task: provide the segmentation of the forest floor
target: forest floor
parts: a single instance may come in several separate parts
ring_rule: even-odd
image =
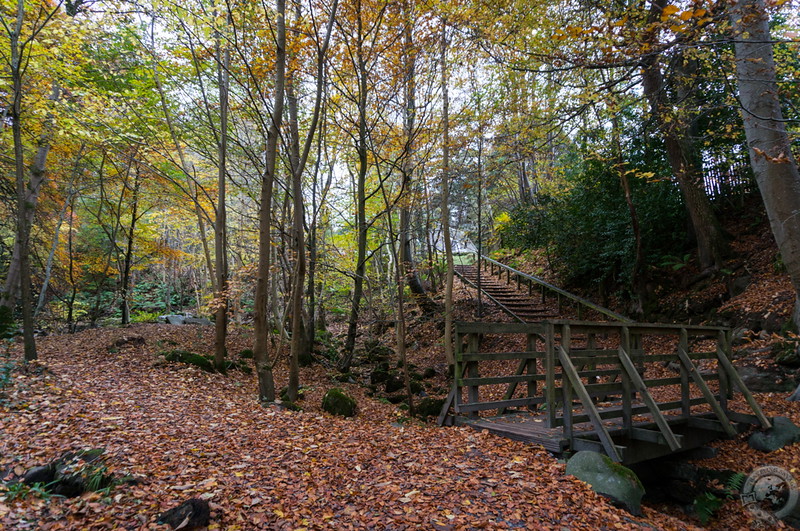
[[[213,352],[213,327],[147,324],[44,337],[38,340],[40,361],[23,365],[18,344],[0,362],[0,529],[168,529],[156,523],[160,513],[193,496],[208,500],[212,508],[211,529],[703,529],[748,529],[758,524],[737,499],[729,500],[706,526],[674,506],[644,504],[642,517],[631,516],[565,473],[565,465],[539,447],[464,428],[443,428],[407,416],[407,412],[373,395],[360,376],[355,383],[338,383],[336,371],[322,362],[301,370],[301,383],[305,386],[301,412],[256,403],[256,377],[232,370],[225,376],[178,363],[165,363],[161,352],[174,349],[203,353]],[[775,250],[763,230],[749,228],[734,241],[737,260],[731,272],[746,271],[750,284],[734,297],[720,295],[731,283],[730,277],[713,279],[663,294],[665,306],[705,308],[712,298],[733,324],[775,314],[785,318],[791,309],[791,289],[785,274],[773,267]],[[71,450],[103,448],[109,473],[136,478],[109,490],[68,498],[21,491],[12,483],[33,466],[44,465]],[[744,434],[732,440],[714,442],[718,456],[701,462],[701,466],[747,472],[759,465],[778,465],[800,477],[800,444],[764,455],[749,448]],[[425,384],[431,394],[447,391],[446,368],[436,323],[412,319],[408,360],[420,369],[432,368],[437,374]],[[770,345],[785,338],[762,330],[741,330],[736,361],[766,370],[774,366]],[[358,403],[358,415],[348,420],[321,412],[322,395],[333,386],[345,389]],[[787,393],[755,393],[766,414],[787,416],[800,425],[800,403],[784,401]],[[231,331],[227,351],[234,354],[252,346],[252,331],[240,326]],[[461,318],[469,319],[473,307],[468,289],[457,288]],[[288,381],[284,362],[274,370],[278,389]],[[391,329],[380,338],[391,347]],[[690,263],[682,275],[692,275]]]

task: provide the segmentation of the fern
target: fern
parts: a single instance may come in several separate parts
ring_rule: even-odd
[[[740,492],[748,476],[743,473],[739,472],[735,472],[728,478],[725,484],[725,488],[730,499],[734,494]]]
[[[693,502],[693,506],[695,513],[703,525],[706,525],[708,522],[721,507],[724,503],[724,500],[719,498],[710,492],[704,492],[696,497]]]

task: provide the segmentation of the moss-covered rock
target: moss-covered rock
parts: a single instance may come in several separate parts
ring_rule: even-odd
[[[254,354],[253,350],[248,348],[249,349],[244,349],[238,353],[238,357],[242,359],[252,359],[254,358]]]
[[[410,383],[410,389],[412,394],[418,394],[422,392],[423,390],[423,386],[419,381],[413,380]]]
[[[175,350],[162,353],[166,361],[177,362],[194,365],[207,372],[215,372],[213,362],[208,358],[202,355],[192,352],[175,349]]]
[[[323,396],[322,409],[331,414],[346,417],[352,417],[356,415],[357,405],[355,400],[339,388],[332,388]]]
[[[624,508],[634,515],[641,515],[641,499],[645,492],[643,485],[636,474],[631,470],[624,466],[614,462],[608,457],[600,453],[589,451],[579,451],[567,462],[566,475],[572,475],[589,484],[594,491],[608,497],[616,505]]]
[[[435,398],[425,397],[415,405],[415,411],[418,416],[425,418],[439,415],[445,403],[445,399],[441,398]]]
[[[435,369],[431,367],[427,368],[426,368],[423,374],[423,379],[429,379],[435,377],[437,373]]]
[[[385,383],[385,390],[387,394],[390,394],[401,390],[405,388],[405,384],[402,376],[396,373],[390,374]]]
[[[776,363],[790,367],[796,367],[800,366],[800,352],[798,352],[798,342],[794,341],[785,341],[783,342],[775,343],[772,348],[772,353],[774,356]]]

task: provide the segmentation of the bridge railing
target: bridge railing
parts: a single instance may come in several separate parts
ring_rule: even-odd
[[[612,438],[621,433],[626,438],[668,446],[671,452],[684,448],[684,434],[673,431],[671,424],[678,420],[688,426],[715,431],[731,436],[735,433],[731,422],[749,422],[768,427],[769,422],[730,362],[730,330],[720,327],[552,320],[535,323],[457,323],[455,329],[455,367],[453,389],[439,421],[444,421],[451,404],[456,416],[467,422],[493,410],[502,415],[514,409],[532,412],[541,418],[543,428],[562,430],[563,437],[573,449],[600,449],[619,462],[624,451]],[[485,346],[492,335],[525,335],[525,348],[517,351],[493,351]],[[735,391],[739,391],[753,414],[738,412],[729,407]],[[640,426],[643,416],[651,420],[653,427],[645,429]],[[593,439],[584,436],[586,423],[592,424]],[[508,341],[503,340],[494,344],[507,345]]]

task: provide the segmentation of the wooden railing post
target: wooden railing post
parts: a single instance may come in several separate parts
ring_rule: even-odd
[[[689,418],[691,414],[690,389],[689,384],[689,373],[687,367],[682,363],[680,363],[681,393],[681,414],[683,418]],[[679,334],[678,351],[688,352],[688,335],[685,329],[681,327]]]
[[[544,349],[545,353],[545,399],[547,418],[547,427],[551,428],[555,427],[556,419],[556,404],[555,381],[555,328],[553,324],[548,322],[545,326],[545,345]]]
[[[622,363],[620,362],[620,370],[623,393],[622,391],[623,427],[630,434],[632,427],[632,390],[630,378],[626,371],[622,370]],[[627,355],[630,350],[630,332],[628,326],[622,326],[619,330],[619,346],[620,356]]]
[[[473,353],[477,353],[479,349],[480,334],[473,333],[469,337],[469,341],[468,352]],[[467,378],[478,378],[479,376],[478,365],[479,361],[470,361],[467,365]],[[470,403],[475,403],[479,402],[479,387],[476,385],[470,385],[468,388],[468,399]],[[477,411],[470,411],[469,416],[473,418],[479,417]]]
[[[573,417],[572,382],[565,375],[563,361],[562,364],[562,380],[561,380],[563,395],[563,409],[562,411],[564,436],[572,443],[573,437]],[[571,347],[571,330],[569,325],[565,324],[561,326],[561,348],[567,357],[570,357]]]

